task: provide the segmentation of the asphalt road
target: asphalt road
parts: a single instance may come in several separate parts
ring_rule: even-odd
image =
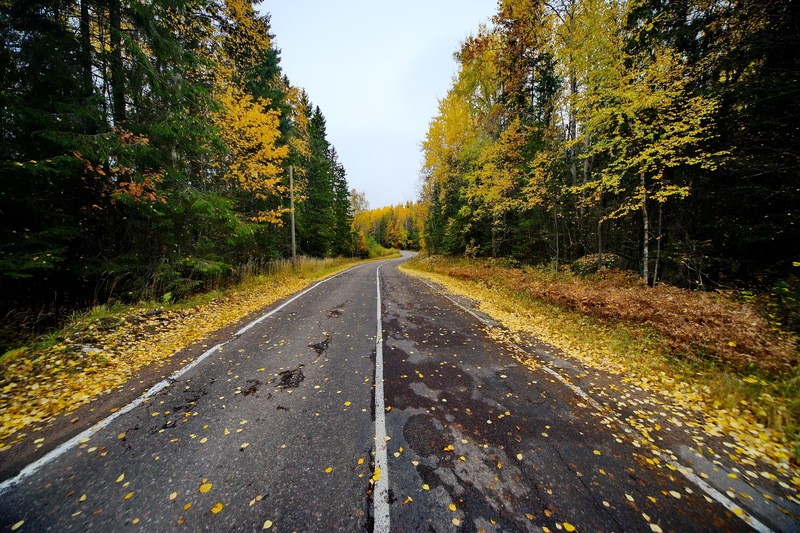
[[[635,444],[583,397],[547,370],[531,370],[517,363],[510,348],[491,339],[483,322],[426,284],[397,270],[400,259],[364,264],[328,280],[269,312],[268,316],[213,350],[183,373],[88,436],[79,436],[57,449],[27,472],[0,485],[0,530],[25,520],[19,531],[203,530],[342,531],[572,531],[733,531],[750,529],[744,521],[672,469],[641,459]]]

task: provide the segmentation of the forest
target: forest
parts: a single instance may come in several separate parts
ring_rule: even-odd
[[[293,85],[282,72],[268,17],[258,13],[250,0],[156,0],[145,2],[114,0],[3,0],[0,4],[0,128],[3,132],[0,147],[0,310],[7,324],[19,325],[21,318],[46,325],[56,323],[65,312],[114,301],[169,300],[232,283],[243,268],[256,271],[272,260],[292,255],[289,228],[289,167],[294,171],[298,254],[320,257],[356,254],[357,240],[352,232],[352,207],[344,168],[326,135],[326,118],[302,88]]]
[[[423,146],[424,247],[435,254],[507,258],[529,264],[571,265],[584,270],[613,267],[635,270],[650,284],[665,283],[698,288],[757,288],[774,293],[786,309],[800,310],[800,172],[800,122],[800,44],[797,6],[786,0],[500,0],[493,22],[465,40],[456,54],[459,70],[429,127]]]

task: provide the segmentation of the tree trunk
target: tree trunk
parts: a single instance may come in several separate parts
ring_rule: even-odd
[[[126,121],[125,91],[123,62],[121,21],[121,7],[120,0],[109,0],[109,17],[110,33],[111,55],[111,79],[112,113],[115,126],[120,126]]]
[[[80,5],[80,33],[81,55],[81,64],[83,81],[85,94],[88,96],[92,94],[94,90],[92,71],[91,43],[90,26],[89,0],[81,0]]]
[[[644,173],[640,173],[640,179],[642,190],[642,202],[641,207],[643,219],[643,260],[642,277],[649,284],[649,236],[650,232],[649,221],[647,206],[647,194],[645,186],[646,185]]]
[[[654,265],[653,276],[653,285],[655,286],[658,282],[659,265],[660,261],[661,247],[662,237],[663,215],[663,203],[659,201],[658,208],[658,223],[656,243],[656,253]]]
[[[555,207],[553,211],[554,213],[554,221],[555,243],[555,262],[556,270],[558,270],[559,262],[559,233],[558,224],[557,207]]]

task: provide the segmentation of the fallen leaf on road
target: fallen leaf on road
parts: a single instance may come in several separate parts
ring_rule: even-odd
[[[325,473],[331,473],[334,469],[332,467],[328,467],[325,469]]]
[[[168,497],[169,500],[174,500],[176,499],[178,494],[177,492],[172,492]]]
[[[269,529],[272,527],[273,523],[271,520],[266,520],[263,525],[263,528],[261,529]]]
[[[571,524],[567,522],[564,522],[562,525],[564,529],[565,530],[569,533],[571,533],[575,531],[575,527]]]
[[[216,514],[217,514],[223,510],[224,506],[222,503],[217,503],[211,510],[211,513]]]
[[[212,483],[202,483],[199,488],[199,492],[204,493],[205,493],[209,492],[212,488]]]
[[[11,530],[14,531],[20,528],[25,522],[25,520],[21,520],[19,521],[13,525],[12,524]]]
[[[116,480],[117,484],[118,483],[124,480],[125,476],[125,475],[123,472]]]
[[[184,511],[189,510],[187,509],[191,508],[192,504],[193,503],[189,502],[183,508]]]
[[[131,498],[134,494],[134,492],[130,492],[126,494],[124,498],[126,500]]]
[[[379,481],[381,476],[381,469],[378,467],[376,467],[374,475],[372,476],[372,480],[375,482]]]
[[[405,505],[413,501],[414,500],[410,497],[407,497],[404,501],[403,499],[402,505]]]
[[[449,506],[449,510],[453,512],[456,512],[457,510],[457,506],[455,504],[451,503]]]
[[[430,488],[428,484],[423,484],[422,487],[422,489],[428,491]]]

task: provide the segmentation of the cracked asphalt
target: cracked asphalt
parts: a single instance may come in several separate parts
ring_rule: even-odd
[[[395,267],[408,257],[362,265],[321,284],[222,346],[155,395],[0,492],[0,529],[25,520],[19,531],[227,531],[372,531],[375,435],[376,269],[380,268],[388,472],[390,527],[391,531],[725,531],[749,530],[748,525],[677,473],[642,460],[630,436],[552,374],[519,365],[514,349],[492,339],[483,323],[420,280],[405,275]]]

